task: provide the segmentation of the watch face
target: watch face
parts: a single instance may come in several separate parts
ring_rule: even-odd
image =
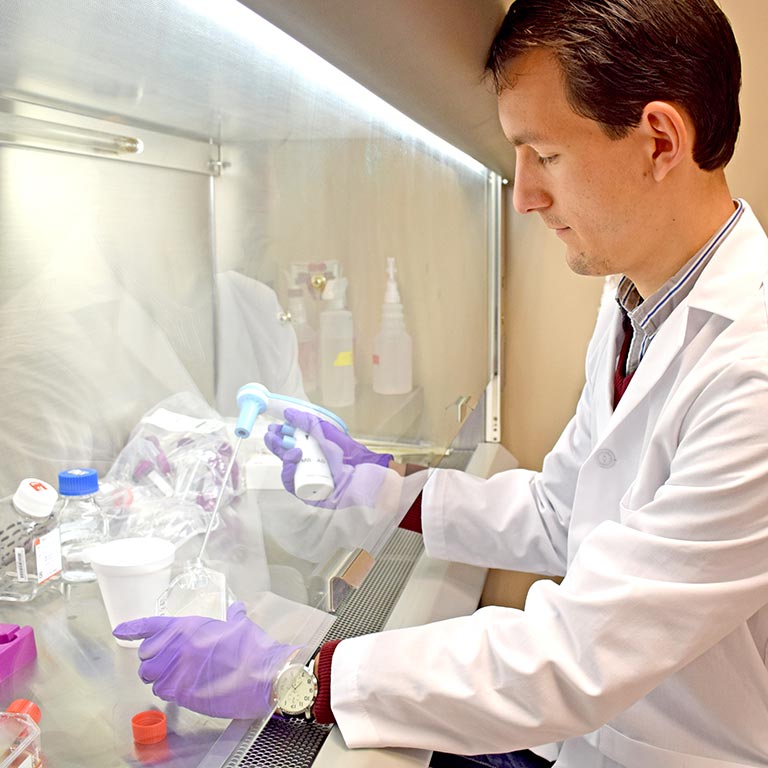
[[[293,666],[286,669],[279,677],[276,687],[277,705],[282,713],[291,715],[304,713],[314,702],[317,692],[317,682],[314,676],[303,666]]]

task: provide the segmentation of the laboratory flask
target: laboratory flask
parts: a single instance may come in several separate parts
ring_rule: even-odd
[[[24,699],[17,699],[10,703],[5,711],[0,711],[0,768],[40,768],[42,764],[42,758],[39,722],[41,717],[40,709],[36,704]]]
[[[0,500],[0,600],[7,601],[24,602],[34,599],[45,586],[59,579],[62,567],[60,538],[56,519],[53,513],[58,494],[52,486],[37,478],[27,478],[21,482],[13,496]]]

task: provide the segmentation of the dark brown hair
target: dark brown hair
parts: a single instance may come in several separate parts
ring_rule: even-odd
[[[738,97],[741,84],[741,67],[739,51],[729,21],[713,0],[515,0],[492,44],[486,66],[498,93],[514,85],[514,73],[507,67],[514,58],[533,48],[547,48],[555,55],[563,74],[568,101],[575,112],[598,122],[609,137],[619,139],[639,124],[645,105],[654,100],[673,102],[686,111],[695,126],[694,160],[704,171],[724,167],[732,156],[740,124]]]

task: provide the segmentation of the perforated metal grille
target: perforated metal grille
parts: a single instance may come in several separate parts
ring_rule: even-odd
[[[383,628],[406,583],[412,569],[423,549],[422,535],[397,528],[361,587],[349,596],[336,614],[337,618],[323,642],[368,634]],[[327,726],[295,720],[272,718],[260,732],[255,728],[247,732],[240,744],[224,764],[222,768],[308,768],[313,762],[332,726]]]
[[[272,718],[262,731],[255,743],[247,736],[227,761],[226,766],[238,766],[242,768],[260,768],[265,765],[274,768],[310,768],[317,754],[332,726],[293,720],[283,720],[279,718]]]
[[[423,549],[423,540],[421,535],[407,530],[397,529],[388,543],[382,551],[373,568],[359,589],[350,594],[337,613],[336,620],[322,642],[368,634],[382,629],[403,589],[413,567]]]

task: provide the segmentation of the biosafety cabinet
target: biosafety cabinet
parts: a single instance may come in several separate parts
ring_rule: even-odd
[[[192,550],[209,521],[218,477],[209,446],[193,453],[202,423],[227,447],[240,385],[258,381],[270,391],[312,401],[335,412],[358,440],[407,462],[465,468],[480,446],[499,443],[499,259],[501,175],[424,127],[235,0],[2,0],[0,15],[0,495],[8,497],[24,477],[55,482],[59,471],[74,467],[97,468],[116,532],[153,532]],[[49,764],[58,768],[151,764],[180,766],[343,765],[427,765],[428,755],[387,752],[347,754],[337,733],[307,724],[225,722],[166,705],[137,679],[135,650],[115,646],[95,582],[66,589],[50,588],[28,603],[0,602],[0,621],[35,628],[38,659],[0,682],[0,706],[18,697],[34,698],[42,710],[41,743]],[[213,556],[227,574],[233,592],[274,635],[314,647],[322,640],[470,612],[477,603],[484,574],[478,570],[424,557],[420,537],[388,525],[340,538],[336,547],[309,546],[304,525],[288,523],[306,507],[282,490],[267,452],[256,435],[241,446],[237,473],[215,520]],[[375,341],[381,322],[389,259],[393,259],[405,327],[412,340],[412,377],[406,391],[386,395],[374,389]],[[137,751],[130,734],[130,715],[153,706],[167,712],[169,738],[150,755]],[[342,308],[353,332],[348,347],[323,360],[323,314]],[[147,479],[137,468],[143,460],[164,477],[163,503],[144,505]],[[346,375],[353,395],[340,402],[335,384],[324,381],[324,365]],[[374,563],[364,579],[357,569],[363,549]],[[7,532],[0,531],[0,556],[14,547]],[[193,504],[176,503],[193,484]],[[129,487],[133,503],[115,498]]]

